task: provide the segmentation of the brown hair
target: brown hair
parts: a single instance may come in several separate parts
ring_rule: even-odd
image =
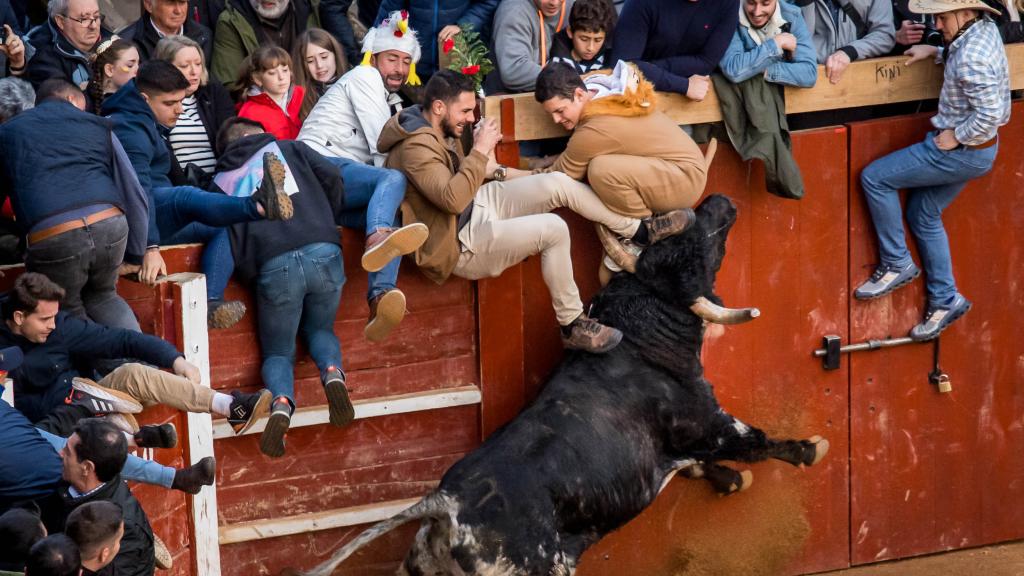
[[[100,113],[100,108],[105,97],[104,90],[104,84],[108,77],[105,74],[105,65],[113,65],[127,49],[136,48],[132,42],[124,39],[117,38],[100,44],[92,63],[92,77],[87,89],[92,98],[96,113]]]
[[[238,76],[236,80],[233,92],[236,101],[243,102],[247,99],[249,88],[254,85],[253,74],[261,73],[280,65],[286,65],[291,69],[293,76],[292,84],[294,87],[294,66],[291,58],[287,51],[276,45],[271,44],[261,46],[246,58],[240,67]]]
[[[42,273],[26,272],[17,279],[8,295],[7,300],[3,302],[3,317],[8,320],[13,319],[15,312],[20,311],[27,315],[35,311],[40,301],[55,301],[59,302],[65,297],[65,290]]]
[[[335,58],[336,68],[334,82],[349,70],[349,65],[339,42],[328,32],[319,28],[310,28],[300,35],[294,45],[292,59],[296,64],[293,70],[293,84],[302,86],[305,92],[304,98],[300,111],[300,120],[304,120],[319,99],[319,94],[315,85],[315,81],[310,75],[305,63],[307,49],[310,44],[318,46],[333,53]]]

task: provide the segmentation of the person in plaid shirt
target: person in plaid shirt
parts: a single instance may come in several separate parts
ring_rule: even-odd
[[[998,129],[1010,119],[1010,93],[1007,59],[997,26],[984,13],[1000,14],[981,0],[910,0],[910,11],[921,14],[934,14],[936,29],[941,32],[945,46],[941,53],[933,46],[917,45],[907,50],[908,64],[935,56],[945,63],[944,80],[939,99],[938,112],[931,120],[935,129],[921,142],[883,157],[870,164],[860,175],[879,243],[880,263],[870,278],[854,291],[854,297],[865,300],[881,297],[910,282],[920,274],[907,249],[898,190],[908,189],[907,220],[916,239],[926,277],[928,305],[924,320],[910,331],[910,337],[918,342],[932,339],[970,309],[972,303],[958,292],[953,275],[948,239],[940,216],[969,181],[985,174],[991,169],[998,150]]]

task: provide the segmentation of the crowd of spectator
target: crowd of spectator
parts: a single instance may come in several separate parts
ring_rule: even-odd
[[[267,416],[259,447],[268,457],[281,457],[293,413],[296,339],[301,336],[319,371],[332,426],[346,426],[354,417],[334,323],[346,278],[337,225],[365,231],[361,266],[368,274],[366,340],[380,343],[404,320],[407,302],[396,283],[405,254],[433,282],[490,277],[537,253],[565,347],[600,354],[620,344],[622,333],[587,315],[573,277],[567,226],[552,210],[565,207],[596,223],[606,252],[601,281],[632,267],[645,247],[684,231],[704,190],[710,158],[655,105],[655,90],[703,101],[713,87],[734,113],[723,112],[730,139],[743,156],[765,159],[770,191],[794,199],[804,195],[799,170],[791,158],[780,85],[808,88],[822,78],[838,85],[853,61],[907,52],[913,61],[934,56],[950,63],[933,134],[921,144],[873,163],[862,177],[881,245],[879,268],[854,294],[863,299],[881,297],[919,275],[905,245],[896,189],[917,186],[908,220],[922,248],[929,300],[925,320],[910,333],[917,340],[931,339],[971,307],[953,282],[941,213],[968,179],[986,173],[996,156],[997,130],[1010,116],[1003,43],[1024,40],[1018,4],[989,0],[816,0],[511,0],[357,1],[358,19],[349,19],[353,0],[142,0],[142,17],[116,33],[107,28],[97,0],[50,0],[45,15],[24,2],[0,0],[0,192],[9,202],[0,221],[0,255],[27,268],[0,304],[0,368],[14,380],[14,406],[0,400],[0,569],[29,574],[148,574],[168,561],[126,479],[196,494],[215,479],[213,458],[177,470],[135,457],[130,449],[176,445],[173,425],[139,426],[132,415],[153,404],[225,417],[237,434]],[[168,342],[142,333],[132,310],[115,289],[119,276],[153,285],[168,273],[161,245],[202,243],[210,329],[230,328],[248,312],[243,302],[224,299],[232,276],[254,290],[263,379],[245,393],[221,394],[200,383],[199,370]],[[562,152],[523,170],[496,162],[501,130],[476,112],[479,89],[471,75],[442,67],[446,47],[466,29],[479,33],[495,63],[483,86],[487,92],[532,92],[549,116],[571,134]]]

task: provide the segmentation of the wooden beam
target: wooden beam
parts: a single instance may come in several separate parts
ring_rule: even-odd
[[[310,532],[378,522],[391,517],[405,510],[418,502],[419,498],[406,499],[298,515],[282,518],[253,521],[224,526],[220,528],[220,543],[224,545]]]
[[[886,104],[937,98],[942,81],[943,67],[929,62],[920,62],[905,67],[906,56],[894,56],[853,62],[838,84],[831,84],[824,75],[824,66],[820,66],[816,86],[808,89],[787,87],[785,91],[786,105],[788,114]],[[568,132],[554,123],[534,99],[533,93],[491,96],[485,101],[485,115],[501,124],[503,100],[513,99],[515,108],[514,137],[516,142],[566,136]],[[703,102],[696,102],[674,93],[659,93],[658,108],[679,124],[692,124],[721,121],[721,114],[717,97],[712,88]],[[1010,65],[1011,90],[1024,88],[1024,44],[1010,44],[1005,46]]]
[[[480,389],[474,385],[358,400],[353,402],[356,419],[369,418],[393,414],[397,414],[476,404],[480,404],[481,396]],[[319,425],[329,423],[329,411],[326,405],[298,408],[292,416],[290,428]],[[219,419],[213,427],[213,439],[232,438],[235,434],[225,419]],[[266,424],[266,416],[254,424],[245,434],[253,434],[262,432]]]

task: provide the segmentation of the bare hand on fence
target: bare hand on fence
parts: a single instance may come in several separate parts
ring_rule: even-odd
[[[844,51],[836,51],[827,58],[825,64],[826,74],[831,84],[837,84],[841,79],[844,72],[851,62],[849,57]]]
[[[710,80],[708,76],[700,75],[693,75],[688,78],[689,82],[686,94],[689,99],[696,101],[702,101],[706,96],[710,86]]]
[[[938,48],[930,45],[914,45],[906,51],[903,54],[911,57],[905,62],[905,65],[910,65],[915,62],[931,58],[934,58],[938,51]]]

